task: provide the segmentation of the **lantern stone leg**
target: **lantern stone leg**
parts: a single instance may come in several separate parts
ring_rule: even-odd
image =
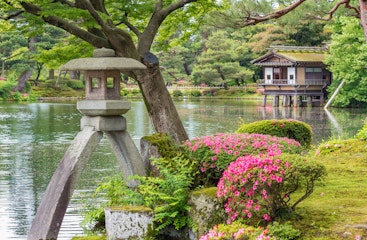
[[[129,176],[137,175],[144,176],[146,175],[146,169],[147,169],[135,144],[127,131],[112,131],[110,132],[106,132],[106,135],[111,145],[116,157],[118,163],[122,172],[125,181],[127,185],[132,187],[137,185],[136,182],[129,179]],[[137,158],[140,161],[136,161]]]
[[[50,239],[57,239],[58,234],[69,202],[82,172],[91,155],[102,137],[102,132],[96,132],[92,127],[88,127],[81,130],[75,138],[66,152],[60,163],[49,184],[43,197],[40,205],[32,224],[28,238],[29,240]]]

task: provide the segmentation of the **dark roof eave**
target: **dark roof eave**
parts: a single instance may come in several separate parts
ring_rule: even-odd
[[[259,63],[254,63],[255,66],[296,66],[296,64],[295,63],[287,62],[261,62]]]

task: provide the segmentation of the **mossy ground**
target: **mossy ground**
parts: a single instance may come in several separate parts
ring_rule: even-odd
[[[322,186],[317,186],[313,194],[307,199],[300,204],[296,210],[297,214],[292,222],[296,228],[301,229],[306,239],[357,239],[356,236],[360,235],[363,239],[367,239],[367,142],[353,139],[347,140],[333,140],[320,144],[320,146],[309,153],[309,157],[319,161],[327,168],[328,175],[325,180]]]

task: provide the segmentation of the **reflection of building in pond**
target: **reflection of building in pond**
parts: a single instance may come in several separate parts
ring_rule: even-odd
[[[326,87],[330,85],[332,80],[332,76],[323,63],[325,55],[327,49],[320,47],[277,46],[273,46],[268,53],[252,61],[254,65],[262,67],[262,71],[263,79],[258,79],[258,85],[264,88],[264,106],[268,95],[273,96],[273,106],[279,106],[279,97],[283,95],[283,106],[302,106],[304,102],[310,106],[318,106],[323,105],[326,97]]]
[[[271,107],[267,108],[261,108],[262,110],[263,119],[294,119],[305,122],[313,122],[317,121],[317,122],[321,121],[323,122],[328,119],[328,118],[327,114],[323,111],[313,111],[312,109],[306,108],[298,108],[284,107],[280,108],[276,107]]]

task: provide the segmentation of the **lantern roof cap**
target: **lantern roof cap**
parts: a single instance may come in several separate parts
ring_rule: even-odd
[[[112,49],[100,48],[102,49],[95,49],[93,53],[93,57],[87,58],[80,58],[71,60],[62,66],[61,65],[61,70],[65,71],[66,70],[74,71],[78,70],[82,71],[87,70],[142,70],[147,69],[145,65],[135,59],[129,58],[119,57],[115,57],[115,51]]]

